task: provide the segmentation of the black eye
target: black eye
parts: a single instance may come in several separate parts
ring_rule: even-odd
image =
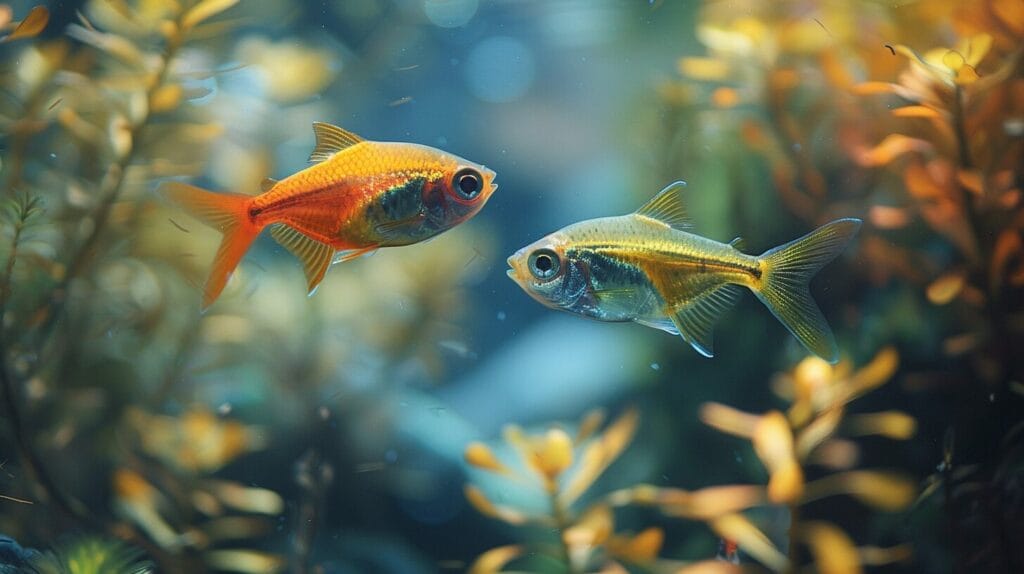
[[[473,169],[463,169],[455,174],[453,181],[453,185],[458,194],[465,199],[474,199],[480,192],[483,185],[483,181],[481,175]]]
[[[531,253],[528,263],[530,271],[537,279],[549,279],[555,277],[560,272],[560,260],[558,255],[554,251],[547,249],[541,249]]]

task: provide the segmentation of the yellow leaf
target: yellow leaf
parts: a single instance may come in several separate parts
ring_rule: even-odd
[[[603,432],[600,439],[604,447],[606,464],[610,464],[619,456],[632,440],[639,422],[639,413],[635,407],[630,407]]]
[[[590,444],[583,453],[581,461],[572,477],[562,490],[561,499],[566,506],[570,505],[592,485],[606,467],[605,462],[606,458],[604,445],[597,441]]]
[[[203,0],[188,10],[182,19],[182,27],[187,30],[212,17],[232,7],[239,2],[237,0]]]
[[[843,390],[842,402],[846,403],[867,392],[880,386],[892,378],[899,366],[899,356],[894,347],[885,347],[872,359],[870,363],[853,374],[846,383]]]
[[[510,508],[493,504],[478,487],[471,485],[464,486],[464,493],[467,499],[474,508],[483,515],[494,518],[516,525],[526,522],[527,518],[524,514]]]
[[[678,63],[679,72],[683,75],[693,79],[707,81],[719,81],[727,78],[730,73],[730,68],[726,61],[714,58],[706,58],[686,57],[680,59]]]
[[[113,475],[114,491],[119,498],[152,505],[156,499],[157,493],[156,489],[144,478],[137,472],[127,469],[122,468],[115,471]]]
[[[905,228],[910,222],[910,214],[907,209],[903,208],[883,205],[872,205],[869,209],[868,216],[871,223],[876,228],[889,230]]]
[[[895,511],[903,509],[913,501],[916,494],[916,488],[913,482],[900,475],[876,471],[851,471],[834,475],[806,484],[804,502],[808,502],[829,496],[841,494],[848,494],[877,509],[888,511]]]
[[[182,99],[183,93],[183,87],[179,84],[170,84],[162,86],[155,90],[150,99],[150,111],[154,113],[159,113],[173,110],[178,106]]]
[[[711,102],[715,107],[724,109],[734,107],[740,103],[740,96],[736,89],[725,87],[715,89],[711,96]]]
[[[268,574],[282,571],[287,563],[279,556],[253,550],[210,550],[203,553],[203,560],[215,570],[235,572],[250,574]]]
[[[596,437],[585,449],[578,467],[559,495],[562,504],[570,505],[591,486],[596,479],[614,462],[633,438],[639,421],[639,413],[635,407],[630,407],[600,435]]]
[[[751,438],[760,420],[761,416],[746,413],[725,405],[711,402],[703,404],[699,412],[699,418],[706,424],[722,432],[746,438]]]
[[[566,545],[572,547],[582,547],[587,548],[602,545],[612,533],[614,528],[613,515],[609,506],[602,504],[597,504],[586,511],[574,525],[566,529],[562,534],[563,539]]]
[[[48,9],[42,6],[34,6],[24,20],[21,21],[12,33],[2,39],[5,42],[21,39],[35,37],[44,30],[49,20],[49,13]]]
[[[806,462],[810,464],[815,464],[838,470],[852,468],[857,462],[859,458],[859,448],[854,442],[840,439],[831,439],[823,444],[811,453]]]
[[[856,159],[861,165],[869,167],[878,167],[886,165],[902,155],[912,152],[924,152],[932,149],[932,144],[926,140],[908,137],[901,134],[890,134],[874,147],[868,150],[861,151]]]
[[[957,47],[957,51],[962,54],[967,66],[976,67],[984,58],[988,54],[993,42],[993,37],[985,33],[980,33],[962,41]]]
[[[602,409],[594,409],[586,414],[580,424],[575,440],[577,444],[581,443],[592,436],[598,430],[605,419],[607,413]]]
[[[743,485],[726,485],[705,488],[691,492],[679,489],[659,489],[650,502],[657,505],[666,515],[683,517],[698,520],[708,520],[725,515],[735,513],[762,504],[765,499],[765,489],[759,486]],[[643,504],[642,499],[633,502]]]
[[[633,536],[614,536],[607,543],[608,552],[613,556],[635,564],[643,564],[651,562],[657,558],[664,541],[664,532],[661,528],[650,527]]]
[[[534,455],[534,465],[546,478],[553,480],[571,466],[573,458],[573,447],[572,440],[566,432],[561,429],[552,428],[538,442]]]
[[[979,196],[985,194],[983,174],[978,170],[962,170],[957,171],[957,181],[967,190]]]
[[[494,548],[483,553],[475,560],[468,570],[468,574],[493,574],[501,571],[507,563],[522,555],[524,550],[522,546],[516,545],[509,545]]]
[[[796,455],[802,460],[807,458],[814,449],[826,440],[831,437],[841,420],[843,415],[842,409],[837,408],[827,411],[816,418],[799,433],[796,440]]]
[[[804,487],[804,478],[802,469],[797,461],[791,460],[776,468],[771,474],[767,488],[768,499],[775,503],[789,503],[797,500],[802,496]]]
[[[495,472],[497,473],[506,474],[510,472],[508,468],[500,462],[488,446],[479,442],[472,442],[467,447],[464,454],[465,459],[467,463],[478,468]]]
[[[793,460],[794,449],[792,433],[787,420],[783,414],[777,411],[771,411],[762,416],[753,433],[752,440],[755,452],[769,470],[775,469]]]
[[[271,490],[257,487],[248,487],[235,482],[219,480],[208,480],[203,483],[204,487],[225,505],[246,512],[274,515],[279,514],[284,511],[284,501],[277,493]]]
[[[876,413],[852,415],[847,419],[846,424],[849,428],[849,432],[856,436],[865,435],[880,435],[899,440],[905,440],[911,438],[916,433],[916,420],[911,416],[905,413],[897,411],[888,411]]]
[[[895,84],[884,82],[873,81],[869,82],[864,82],[856,85],[851,89],[855,94],[862,95],[868,95],[887,94],[894,93],[899,87]]]
[[[803,534],[807,541],[813,554],[818,571],[822,574],[860,574],[862,570],[857,549],[847,534],[834,525],[824,522],[811,522],[803,525]]]
[[[914,106],[907,106],[898,108],[892,111],[892,116],[899,117],[936,118],[942,117],[938,111],[930,107],[922,105],[916,105]]]
[[[766,566],[774,571],[780,572],[786,570],[788,566],[788,560],[774,545],[768,537],[744,516],[740,514],[730,514],[711,520],[708,525],[720,536],[735,541],[738,546]]]
[[[927,286],[926,293],[927,297],[930,302],[936,305],[944,305],[954,300],[963,290],[966,280],[963,273],[953,272],[943,275]]]

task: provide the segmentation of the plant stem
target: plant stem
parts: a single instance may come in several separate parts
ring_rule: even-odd
[[[12,276],[17,256],[19,242],[26,223],[25,218],[27,211],[23,210],[14,226],[10,252],[0,282],[0,386],[2,390],[5,417],[8,419],[18,453],[35,483],[39,486],[48,500],[53,502],[63,515],[79,521],[83,518],[83,514],[77,511],[71,500],[61,492],[47,471],[41,459],[33,449],[18,407],[18,396],[14,377],[10,372],[6,360],[7,356],[5,320],[8,302],[10,297]]]
[[[797,540],[799,531],[800,513],[800,508],[798,503],[793,503],[789,505],[790,519],[790,523],[788,535],[788,549],[787,553],[789,563],[787,571],[790,574],[796,574],[799,570],[799,545]]]
[[[581,574],[581,572],[575,565],[572,560],[569,546],[565,539],[564,534],[567,529],[571,526],[567,511],[560,499],[557,484],[552,480],[546,487],[549,497],[552,514],[554,520],[562,556],[568,574]]]

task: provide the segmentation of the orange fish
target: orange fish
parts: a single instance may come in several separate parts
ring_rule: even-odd
[[[367,141],[338,127],[317,121],[313,126],[317,144],[310,157],[311,166],[279,181],[265,179],[262,194],[255,196],[212,192],[179,182],[166,182],[159,192],[188,210],[191,214],[224,234],[203,292],[204,310],[217,298],[250,245],[264,228],[270,225],[272,237],[303,261],[309,294],[314,292],[331,263],[349,260],[383,247],[408,245],[429,239],[471,218],[482,208],[497,187],[493,182],[496,173],[482,166],[430,147],[408,143]]]

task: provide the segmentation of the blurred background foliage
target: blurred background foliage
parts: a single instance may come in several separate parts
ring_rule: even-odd
[[[1018,0],[784,0],[537,0],[95,0],[0,3],[0,218],[0,378],[3,409],[0,454],[0,570],[52,572],[625,572],[1020,572],[1024,531],[1024,208],[1024,5]],[[861,217],[867,222],[853,248],[818,277],[812,289],[837,334],[844,359],[835,367],[809,357],[753,298],[747,298],[717,327],[718,357],[703,360],[676,338],[638,326],[598,324],[544,310],[504,277],[504,256],[545,233],[580,219],[628,212],[676,178],[685,180],[698,233],[726,242],[739,234],[758,253],[838,216]],[[200,291],[217,235],[156,200],[151,190],[165,177],[248,194],[305,166],[315,120],[339,124],[369,139],[421,142],[495,168],[501,189],[477,219],[433,241],[338,265],[309,299],[298,264],[270,240],[259,241],[210,312],[198,313]]]

